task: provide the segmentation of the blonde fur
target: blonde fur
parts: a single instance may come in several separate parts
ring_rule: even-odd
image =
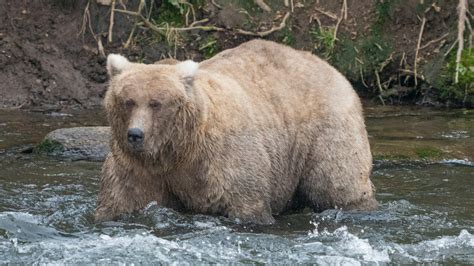
[[[107,69],[109,76],[113,76],[120,73],[130,67],[131,63],[124,57],[120,55],[116,54],[109,54],[107,58]]]
[[[113,134],[111,153],[104,164],[97,209],[95,216],[97,221],[112,219],[123,213],[129,213],[143,208],[151,201],[156,201],[163,206],[200,213],[216,214],[258,223],[272,223],[276,215],[292,209],[308,206],[317,211],[333,208],[372,210],[377,207],[372,183],[369,178],[372,166],[372,159],[359,98],[345,78],[328,64],[314,55],[268,41],[254,40],[233,49],[227,50],[199,64],[198,70],[190,63],[142,65],[134,64],[113,76],[105,100],[105,104]],[[126,130],[138,119],[143,120],[144,142],[143,150],[137,152],[127,143]],[[162,103],[160,109],[150,107],[150,101]],[[133,107],[126,105],[127,101],[136,103]]]

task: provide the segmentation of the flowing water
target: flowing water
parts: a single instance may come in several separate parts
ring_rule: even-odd
[[[474,264],[474,167],[472,162],[474,113],[467,111],[412,110],[408,112],[391,108],[367,108],[367,123],[374,152],[410,154],[409,148],[415,148],[414,153],[423,158],[427,155],[416,148],[436,145],[443,153],[436,152],[437,160],[404,160],[396,162],[385,160],[376,161],[372,178],[377,188],[377,198],[381,204],[380,210],[371,213],[331,210],[316,214],[309,211],[278,217],[275,226],[243,226],[221,217],[184,214],[161,208],[152,203],[138,215],[113,222],[94,224],[92,217],[96,199],[101,163],[95,162],[60,160],[43,156],[21,152],[40,140],[45,134],[55,128],[85,125],[100,125],[105,123],[96,111],[67,114],[43,114],[9,111],[0,111],[0,261],[4,263],[50,263],[173,262],[193,264],[198,262],[277,263],[368,264],[403,263],[421,263],[426,262]]]

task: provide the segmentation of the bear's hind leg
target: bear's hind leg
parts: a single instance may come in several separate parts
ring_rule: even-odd
[[[309,205],[316,211],[322,211],[326,209],[335,208],[365,210],[372,210],[377,208],[377,203],[374,197],[374,187],[369,177],[372,169],[372,159],[365,129],[363,123],[357,122],[357,119],[348,119],[344,121],[334,121],[319,125],[315,125],[310,138],[312,143],[306,159],[305,169],[301,178],[298,190]]]
[[[267,204],[262,201],[258,200],[258,201],[252,203],[241,205],[232,206],[229,210],[228,213],[229,218],[234,219],[238,219],[242,221],[240,222],[246,223],[263,224],[267,225],[275,223],[275,220],[271,213],[271,208],[270,210],[269,204]]]
[[[302,201],[316,212],[320,212],[329,209],[340,208],[346,210],[376,210],[378,205],[374,197],[374,188],[370,180],[361,176],[354,176],[353,173],[345,173],[339,172],[335,169],[327,171],[318,167],[309,171],[309,175],[303,178],[298,189],[298,193],[302,197]],[[344,176],[347,178],[340,178]]]

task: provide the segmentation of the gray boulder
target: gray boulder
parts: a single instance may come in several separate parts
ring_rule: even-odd
[[[100,126],[96,127],[84,127],[64,128],[55,130],[46,135],[42,142],[35,147],[35,152],[48,154],[48,155],[75,160],[83,160],[104,161],[109,151],[110,127]]]

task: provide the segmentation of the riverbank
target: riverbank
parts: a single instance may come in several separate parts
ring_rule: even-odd
[[[111,6],[97,4],[95,0],[58,0],[21,2],[9,0],[0,2],[0,81],[0,108],[18,108],[48,112],[76,108],[96,108],[104,97],[107,81],[104,55],[112,52],[124,54],[133,61],[148,63],[164,58],[204,60],[223,50],[254,38],[262,38],[286,44],[300,50],[310,51],[327,60],[348,78],[362,97],[376,104],[445,106],[456,107],[473,107],[474,54],[467,44],[470,31],[466,30],[466,48],[461,58],[459,83],[454,84],[454,77],[457,30],[457,18],[456,3],[441,1],[333,1],[325,0],[289,1],[271,0],[265,1],[271,10],[266,11],[251,1],[230,0],[208,1],[196,1],[191,5],[173,1],[144,1],[145,5],[138,5],[139,1],[128,1],[126,5],[116,5],[113,20],[110,19]]]

